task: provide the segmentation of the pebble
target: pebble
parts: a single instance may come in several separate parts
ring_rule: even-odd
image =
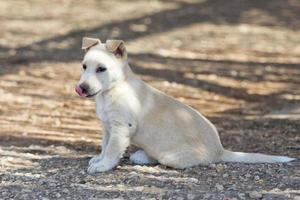
[[[237,194],[240,199],[245,199],[245,193],[239,193]]]
[[[248,173],[246,174],[245,175],[246,178],[250,178],[252,176]]]
[[[215,168],[216,166],[216,164],[210,164],[209,167],[211,168]]]
[[[69,190],[65,188],[65,189],[62,190],[63,193],[69,193]]]
[[[222,170],[226,169],[226,165],[222,164],[217,164],[216,167],[216,171],[219,172],[224,171]]]
[[[251,191],[253,192],[249,192],[249,197],[254,199],[258,198],[262,198],[262,194],[256,191]]]
[[[203,198],[206,199],[211,199],[211,196],[213,195],[209,194],[204,194]]]
[[[139,175],[135,172],[133,171],[128,174],[128,178],[133,178],[138,176]]]
[[[216,188],[220,191],[222,191],[224,189],[223,185],[217,183],[216,186]]]
[[[58,198],[62,197],[61,196],[61,194],[60,193],[56,193],[55,197],[56,196]]]
[[[257,174],[254,178],[256,180],[260,180],[260,178]]]
[[[82,170],[78,173],[82,175],[86,174],[86,171],[85,170]]]
[[[144,188],[143,186],[139,186],[135,187],[135,190],[139,192],[141,192],[145,189]]]
[[[199,182],[198,179],[194,178],[189,178],[189,182],[194,183],[198,183]]]
[[[51,187],[55,187],[56,185],[57,184],[53,182],[49,182],[48,185]]]
[[[195,195],[193,194],[188,194],[187,197],[187,199],[195,199]]]
[[[7,196],[9,194],[6,192],[2,192],[1,195],[3,196]]]

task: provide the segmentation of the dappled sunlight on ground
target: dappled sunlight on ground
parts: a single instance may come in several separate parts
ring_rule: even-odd
[[[296,0],[284,0],[262,1],[258,0],[242,1],[235,0],[225,3],[221,0],[196,1],[192,0],[160,1],[80,1],[68,0],[40,1],[29,0],[12,2],[0,1],[1,26],[5,28],[0,31],[0,176],[0,197],[31,199],[44,197],[59,198],[63,196],[89,198],[123,198],[159,197],[164,198],[179,197],[193,199],[216,199],[231,198],[246,199],[250,196],[287,199],[299,195],[299,161],[285,165],[279,164],[272,165],[220,164],[205,167],[201,166],[185,170],[175,170],[160,166],[135,166],[128,161],[128,151],[118,168],[114,171],[94,176],[86,175],[87,160],[99,151],[102,129],[100,121],[95,116],[95,102],[77,96],[74,91],[74,87],[79,78],[83,53],[80,48],[82,36],[97,37],[103,41],[114,38],[124,39],[129,55],[129,62],[135,72],[141,76],[146,82],[198,110],[210,119],[218,128],[222,142],[226,148],[237,151],[258,152],[299,157],[299,148],[300,50],[300,3]]]

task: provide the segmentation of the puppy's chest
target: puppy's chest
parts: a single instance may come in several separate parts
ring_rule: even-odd
[[[115,118],[119,118],[119,117],[124,115],[124,110],[118,101],[109,97],[103,97],[96,100],[96,114],[99,119],[104,123],[108,123],[109,121],[110,120]]]
[[[111,104],[111,102],[107,100],[103,99],[105,98],[101,98],[96,101],[96,114],[99,119],[104,123],[107,123],[108,121],[108,116],[109,108]]]
[[[106,123],[108,121],[107,117],[107,113],[106,115],[104,110],[102,109],[104,108],[99,108],[99,106],[97,106],[96,113],[97,117],[103,122]]]

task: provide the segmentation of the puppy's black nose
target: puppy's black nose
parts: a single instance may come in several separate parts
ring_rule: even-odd
[[[89,90],[89,86],[87,84],[84,83],[80,84],[79,88],[80,87],[82,91],[82,93],[87,94]]]

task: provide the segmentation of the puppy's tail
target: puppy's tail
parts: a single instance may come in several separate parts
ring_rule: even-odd
[[[226,162],[234,162],[253,163],[278,163],[289,162],[295,160],[295,158],[288,157],[284,156],[278,156],[268,155],[257,153],[251,153],[235,152],[224,150],[222,155],[221,157],[221,161]]]

